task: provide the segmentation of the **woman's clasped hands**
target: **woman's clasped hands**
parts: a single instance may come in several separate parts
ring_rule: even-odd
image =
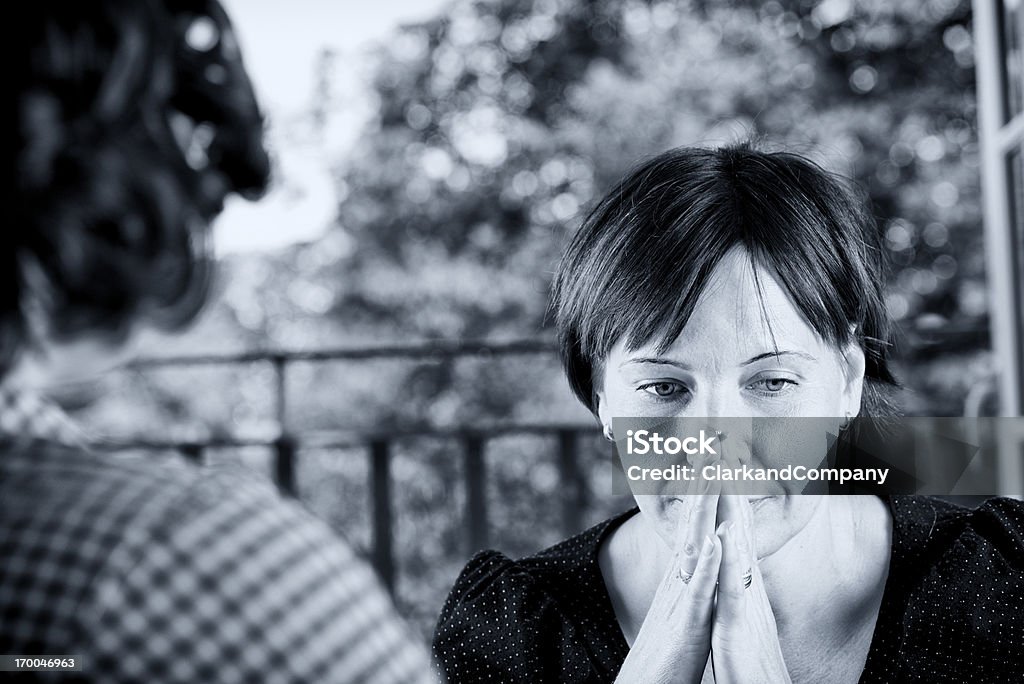
[[[670,683],[695,684],[712,680],[718,684],[788,684],[790,680],[779,643],[776,623],[757,561],[751,504],[741,495],[721,493],[721,483],[704,481],[705,493],[681,496],[679,506],[686,508],[678,523],[675,551],[633,645],[620,670],[616,682],[655,684]]]

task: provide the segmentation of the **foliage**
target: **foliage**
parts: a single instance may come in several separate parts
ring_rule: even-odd
[[[374,82],[380,114],[340,170],[346,197],[339,208],[339,227],[356,245],[350,256],[331,267],[340,291],[333,309],[339,319],[367,317],[402,335],[453,337],[528,335],[543,327],[548,281],[563,242],[595,197],[639,158],[678,144],[711,144],[749,136],[801,152],[854,179],[868,192],[889,247],[893,268],[889,306],[895,317],[914,334],[902,343],[901,357],[913,363],[920,330],[968,333],[985,328],[985,301],[969,4],[966,0],[726,2],[598,2],[504,0],[500,2],[457,2],[437,20],[403,28],[379,53]],[[974,352],[984,338],[964,333],[941,338],[947,350]],[[907,385],[926,384],[909,365]],[[958,413],[961,407],[946,403],[941,409]]]

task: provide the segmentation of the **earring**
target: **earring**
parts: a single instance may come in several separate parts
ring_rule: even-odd
[[[609,441],[614,442],[615,440],[611,425],[605,424],[603,427],[603,434],[605,438]]]
[[[850,425],[852,421],[853,417],[850,411],[845,412],[845,418],[841,425],[840,424],[840,429],[843,430],[847,429]]]

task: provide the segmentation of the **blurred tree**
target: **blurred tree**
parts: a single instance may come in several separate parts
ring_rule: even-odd
[[[340,223],[358,245],[351,259],[339,265],[347,285],[340,307],[378,313],[405,331],[421,335],[460,336],[531,333],[543,318],[545,277],[562,238],[562,226],[553,229],[551,202],[573,181],[590,196],[591,170],[589,162],[569,156],[557,132],[568,111],[567,88],[584,80],[595,61],[620,62],[627,45],[616,2],[534,2],[515,0],[497,3],[459,3],[438,20],[405,28],[380,55],[374,82],[380,103],[378,119],[346,166],[344,182],[352,190],[341,207]],[[568,194],[557,202],[558,219],[570,219],[579,202]]]
[[[566,0],[459,1],[435,20],[402,28],[379,52],[373,80],[379,114],[341,170],[346,197],[339,210],[339,228],[354,240],[351,256],[331,266],[331,276],[341,280],[334,309],[340,318],[362,320],[395,336],[466,337],[534,335],[543,325],[548,281],[566,234],[579,222],[579,212],[636,160],[674,145],[722,142],[740,137],[759,137],[804,153],[856,179],[870,193],[895,266],[889,303],[894,316],[915,332],[902,351],[905,358],[915,360],[930,330],[961,331],[960,337],[944,334],[942,348],[973,351],[984,342],[985,306],[978,189],[970,7],[968,0],[828,0],[647,2],[582,2]],[[908,377],[908,385],[926,384],[926,378]],[[958,413],[952,401],[940,408]]]
[[[888,304],[908,332],[898,349],[911,413],[959,414],[967,389],[988,372],[973,83],[973,51],[968,0],[690,0],[684,3],[649,0],[456,0],[439,18],[401,28],[376,54],[372,80],[378,114],[338,168],[339,226],[321,240],[268,257],[235,260],[218,306],[189,339],[176,341],[169,348],[293,347],[435,338],[543,337],[549,280],[562,246],[587,206],[635,161],[674,145],[719,143],[741,137],[759,137],[808,155],[856,179],[870,194],[894,264]],[[474,365],[471,378],[454,363],[433,363],[405,369],[320,372],[321,389],[311,388],[292,404],[308,425],[331,427],[373,407],[377,425],[476,424],[527,417],[582,418],[551,365],[529,362]],[[337,59],[325,53],[319,67],[321,96],[310,108],[314,126],[342,106],[332,89]],[[337,398],[336,386],[351,388]]]

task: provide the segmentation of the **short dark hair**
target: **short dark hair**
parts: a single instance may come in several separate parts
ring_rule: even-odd
[[[679,336],[716,265],[732,247],[743,247],[755,264],[774,273],[802,315],[822,338],[840,348],[856,339],[866,355],[863,415],[886,415],[892,412],[888,397],[896,383],[887,363],[891,323],[883,300],[884,262],[880,234],[865,201],[851,183],[794,153],[761,151],[748,142],[715,149],[675,148],[639,165],[597,204],[567,245],[554,282],[552,301],[564,369],[575,395],[596,414],[596,384],[603,360],[621,338],[633,350],[658,339],[662,352]]]
[[[10,67],[15,90],[6,105],[13,125],[5,127],[10,153],[3,193],[10,217],[0,232],[0,378],[12,367],[19,352],[30,343],[25,307],[30,300],[42,307],[52,337],[66,340],[88,332],[120,340],[140,317],[167,329],[189,322],[205,300],[210,260],[208,226],[232,191],[254,196],[266,189],[271,165],[263,145],[263,120],[242,64],[227,15],[215,0],[35,0],[4,31],[14,63]],[[190,157],[175,136],[174,123],[184,121],[202,134],[206,149]],[[199,21],[205,30],[201,43],[188,33]]]

